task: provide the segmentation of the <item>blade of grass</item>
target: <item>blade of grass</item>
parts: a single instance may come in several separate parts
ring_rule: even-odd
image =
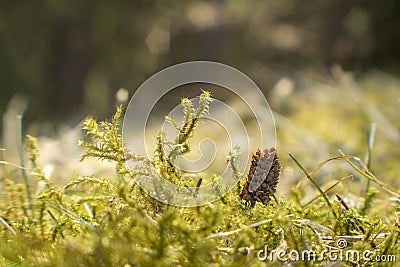
[[[330,208],[335,218],[338,218],[336,213],[333,208],[327,196],[324,192],[318,185],[315,181],[307,172],[303,167],[291,153],[289,153],[289,155],[296,164],[304,173],[310,181],[312,184],[318,191],[324,199],[326,203]]]
[[[234,230],[226,232],[222,232],[214,234],[208,236],[203,240],[211,239],[215,238],[224,237],[241,232],[242,230],[254,228],[264,224],[272,222],[272,219],[267,219],[250,225],[244,226],[241,228]],[[292,217],[293,215],[294,214],[289,214],[284,217]]]
[[[376,123],[372,123],[370,127],[370,131],[368,132],[367,153],[367,157],[366,162],[368,170],[372,169],[371,168],[372,149],[374,145],[375,138],[376,132]],[[363,206],[360,211],[363,215],[366,213],[370,206],[373,198],[375,195],[375,193],[370,193],[371,180],[368,179],[367,182],[365,193],[365,198]]]
[[[372,148],[374,144],[376,132],[376,123],[372,123],[368,135],[368,145],[367,164],[367,168],[370,169],[371,169],[371,162]],[[370,185],[371,180],[367,180],[366,195],[367,196],[369,191]]]
[[[400,192],[397,191],[397,190],[390,186],[384,183],[374,176],[369,170],[365,164],[363,164],[361,160],[357,157],[349,155],[345,155],[339,148],[339,153],[343,156],[350,166],[360,174],[366,178],[374,182],[380,186],[385,190],[391,194],[397,197],[400,197]],[[348,159],[350,158],[356,161],[363,169],[363,171]]]
[[[1,223],[9,230],[15,235],[16,235],[16,233],[12,227],[0,216],[0,223]]]
[[[5,153],[6,149],[2,148],[0,148],[0,156],[2,160],[5,159],[4,151]],[[6,177],[6,165],[8,164],[3,164],[2,169],[3,173],[2,180],[6,179],[3,177]]]
[[[327,227],[315,222],[308,219],[304,219],[301,218],[293,220],[293,222],[307,225],[312,228],[315,232],[317,232],[320,237],[322,236],[321,233],[323,233],[326,235],[334,238],[336,235],[332,230]]]
[[[28,169],[17,164],[11,162],[5,161],[0,160],[0,164],[11,166],[21,169],[23,169],[28,170]]]
[[[336,157],[330,158],[318,164],[317,167],[316,167],[307,174],[312,175],[323,167],[323,166],[331,161],[340,160],[348,158],[351,158],[351,156],[340,156]],[[298,188],[307,178],[307,176],[304,176],[297,184],[295,187],[295,189],[299,189]]]
[[[33,221],[34,219],[34,214],[32,205],[32,201],[31,196],[29,183],[25,167],[24,158],[23,147],[22,128],[22,115],[18,115],[17,118],[19,125],[19,148],[20,164],[22,167],[21,172],[22,170],[22,174],[24,181],[25,186],[28,202],[28,207],[30,211],[32,218]]]
[[[336,186],[345,180],[349,178],[352,178],[353,176],[354,175],[349,175],[344,177],[343,177],[335,182],[333,185],[331,185],[325,190],[324,191],[325,194],[335,187]],[[305,204],[304,203],[304,207],[310,204],[314,201],[320,196],[318,195],[312,199]]]
[[[60,226],[60,224],[56,218],[55,217],[50,210],[47,210],[48,213],[53,220],[54,220],[58,227]],[[64,236],[61,230],[60,234],[63,239],[64,239]]]
[[[60,211],[77,220],[87,227],[88,228],[94,232],[99,233],[99,231],[95,227],[85,220],[74,213],[70,211],[63,207],[56,205],[51,205],[51,206]]]

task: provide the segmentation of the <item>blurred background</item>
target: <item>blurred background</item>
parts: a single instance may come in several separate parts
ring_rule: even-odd
[[[114,109],[116,91],[121,88],[126,88],[131,93],[152,74],[170,65],[191,60],[213,60],[230,65],[249,75],[267,95],[274,84],[283,76],[294,77],[305,70],[325,72],[335,63],[346,69],[362,73],[372,68],[377,68],[396,76],[400,74],[400,2],[393,0],[354,0],[332,1],[311,0],[249,1],[232,0],[186,1],[139,0],[131,1],[41,1],[0,1],[0,79],[1,83],[0,114],[4,113],[9,102],[17,94],[29,101],[24,120],[76,123],[89,113],[102,118],[110,116]]]
[[[400,144],[398,110],[400,103],[400,2],[393,0],[315,0],[243,1],[239,0],[177,1],[146,0],[124,1],[51,1],[47,0],[29,1],[0,1],[0,103],[2,146],[7,148],[7,158],[18,154],[18,124],[15,115],[24,112],[23,126],[31,135],[55,137],[40,140],[43,161],[45,166],[61,166],[58,171],[74,167],[79,157],[76,144],[81,135],[79,123],[90,113],[101,120],[110,117],[119,103],[124,103],[145,80],[161,69],[182,62],[194,60],[210,60],[230,65],[245,73],[259,86],[270,102],[278,126],[278,143],[284,160],[290,161],[286,152],[294,152],[309,169],[328,156],[336,155],[339,147],[363,156],[366,152],[367,135],[373,123],[377,123],[377,145],[375,152],[376,169],[399,184],[394,167],[400,155],[398,148]],[[289,177],[293,176],[292,162],[282,171]]]

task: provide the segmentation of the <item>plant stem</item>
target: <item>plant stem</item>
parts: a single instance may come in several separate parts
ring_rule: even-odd
[[[367,167],[370,171],[371,163],[371,155],[372,155],[371,151],[374,144],[375,137],[376,131],[376,123],[372,123],[368,135],[368,146],[367,163]],[[367,195],[369,191],[371,181],[369,179],[367,180],[366,195]]]
[[[311,182],[313,186],[317,189],[320,194],[324,199],[327,205],[331,208],[332,212],[336,219],[337,218],[338,218],[336,213],[328,198],[321,188],[318,185],[315,181],[307,172],[297,160],[290,152],[289,155],[294,161],[299,168],[304,172],[307,177]]]
[[[374,176],[367,168],[358,157],[350,156],[350,157],[358,162],[364,169],[364,171],[359,168],[348,159],[348,155],[345,155],[339,148],[339,153],[344,157],[345,157],[346,162],[355,170],[360,174],[369,180],[373,181],[374,182],[380,186],[388,192],[397,197],[400,197],[400,192],[398,191],[394,188],[384,183]]]
[[[34,219],[34,215],[31,196],[29,183],[25,167],[24,159],[23,140],[22,133],[23,135],[22,124],[22,115],[18,115],[17,118],[19,125],[19,151],[21,169],[26,191],[28,201],[29,209],[31,213],[32,219]]]

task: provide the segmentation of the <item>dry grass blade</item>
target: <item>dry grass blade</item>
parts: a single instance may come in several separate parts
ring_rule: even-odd
[[[381,181],[375,176],[359,158],[354,156],[349,155],[345,155],[339,148],[339,152],[343,157],[349,163],[351,167],[357,171],[357,172],[371,181],[374,182],[380,186],[386,191],[391,194],[397,197],[400,197],[400,192],[397,191],[397,190]],[[348,159],[352,159],[354,160],[360,165],[362,169],[359,168]]]
[[[12,227],[0,216],[0,223],[1,223],[9,230],[15,235],[16,235],[16,233]]]
[[[209,239],[223,237],[238,233],[245,229],[247,229],[254,228],[267,223],[272,222],[272,219],[267,219],[247,226],[241,227],[243,228],[237,229],[232,231],[224,232],[213,234],[205,238],[205,239]],[[292,214],[289,214],[285,216],[287,218],[293,216]]]
[[[335,233],[330,229],[322,225],[307,219],[295,219],[294,222],[298,222],[298,223],[307,225],[311,227],[320,237],[322,236],[321,233],[323,233],[327,236],[336,237]]]
[[[85,220],[74,213],[68,210],[63,207],[56,205],[51,205],[51,206],[60,211],[77,220],[87,227],[93,231],[97,233],[99,233],[97,229],[92,225]]]
[[[353,175],[351,175],[343,177],[337,181],[334,181],[333,184],[329,184],[329,186],[324,190],[323,191],[325,194],[331,190],[339,184],[345,180],[353,177]],[[304,206],[306,206],[310,204],[317,199],[321,195],[316,195],[316,196],[311,199],[311,200],[304,204]],[[324,186],[321,187],[324,188]]]
[[[28,170],[28,169],[17,164],[5,161],[0,161],[0,164],[11,166],[21,169]]]
[[[299,168],[303,171],[306,176],[310,181],[314,187],[320,194],[323,198],[326,203],[329,207],[336,219],[338,217],[334,209],[327,196],[320,187],[311,176],[304,168],[296,158],[290,153],[289,154],[289,155]]]
[[[307,173],[310,175],[311,175],[318,171],[326,164],[331,161],[333,161],[345,159],[351,158],[353,156],[348,156],[345,155],[341,156],[330,158],[318,164],[314,169]],[[295,189],[298,189],[301,184],[307,179],[307,178],[306,174],[297,184],[295,187]]]
[[[272,219],[269,219],[262,221],[246,226],[242,228],[231,231],[219,233],[213,234],[205,238],[205,239],[209,239],[223,237],[238,233],[245,229],[253,228],[272,221]]]
[[[355,242],[364,240],[366,235],[337,235],[336,238],[339,239],[343,239],[350,242]],[[375,236],[374,239],[380,240],[385,239],[391,234],[389,233],[380,233]],[[326,237],[324,237],[320,240],[325,241],[332,241],[335,239],[328,236]]]

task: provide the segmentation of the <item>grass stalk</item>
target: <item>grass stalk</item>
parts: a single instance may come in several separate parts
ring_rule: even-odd
[[[50,210],[47,210],[48,213],[54,222],[56,223],[57,227],[60,227],[60,224],[53,214]],[[60,234],[63,239],[64,239],[64,236],[62,232]]]
[[[335,187],[344,181],[350,178],[353,178],[353,175],[349,175],[345,177],[343,177],[337,181],[332,185],[325,189],[324,191],[325,195],[327,193]],[[319,197],[317,194],[317,196],[313,198],[305,204],[303,205],[306,206],[310,204],[318,198]]]
[[[371,164],[372,148],[374,144],[376,132],[376,123],[372,123],[368,135],[368,142],[367,161],[367,167],[370,171],[371,167]],[[371,180],[367,180],[366,192],[366,196],[367,196],[369,191],[370,185]]]
[[[308,173],[294,156],[290,153],[289,154],[289,155],[296,164],[304,173],[313,185],[321,195],[325,201],[332,211],[332,212],[336,219],[337,218],[338,218],[336,213],[333,208],[327,196],[324,192],[318,185],[315,181]]]
[[[24,181],[26,192],[28,203],[28,207],[30,211],[32,219],[34,219],[34,214],[33,210],[32,201],[29,183],[28,178],[25,167],[24,156],[23,143],[23,139],[22,134],[23,136],[22,123],[22,115],[18,115],[17,118],[19,125],[19,140],[18,144],[20,160],[20,163],[22,174]]]
[[[400,196],[400,192],[398,191],[392,187],[384,183],[374,176],[369,170],[362,162],[359,158],[350,155],[350,159],[351,158],[358,162],[360,165],[364,170],[362,170],[349,160],[349,156],[349,155],[345,155],[339,148],[339,153],[343,156],[348,164],[355,170],[360,174],[369,180],[373,182],[374,182],[380,186],[385,190],[391,194],[399,198]]]
[[[12,227],[5,221],[7,220],[4,220],[0,215],[0,223],[4,225],[8,230],[14,234],[12,235],[16,235],[16,233]]]
[[[65,208],[58,205],[51,205],[51,206],[59,211],[63,212],[64,213],[74,219],[78,221],[88,228],[89,229],[96,233],[99,233],[99,231],[92,225],[81,217],[76,214],[75,213],[70,211]],[[54,216],[51,217],[54,219]]]

